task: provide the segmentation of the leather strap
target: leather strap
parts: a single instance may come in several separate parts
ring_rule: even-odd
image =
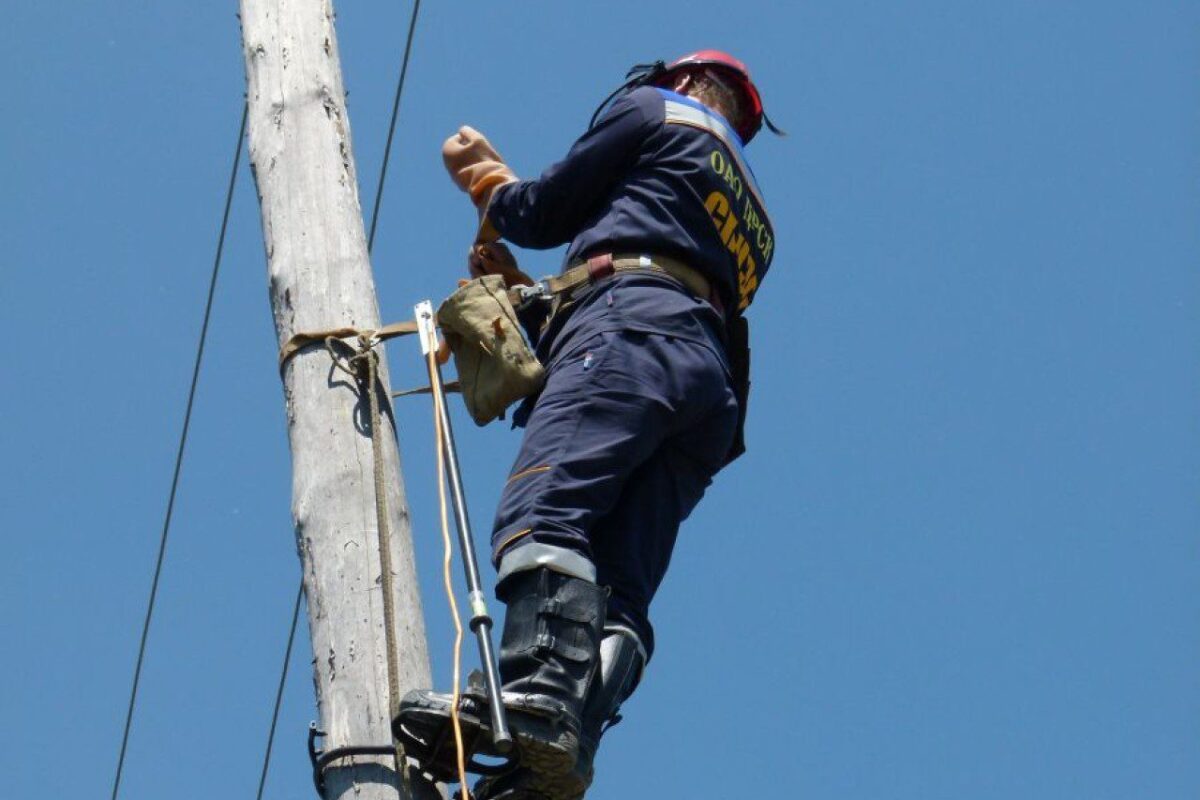
[[[313,344],[325,342],[328,338],[341,339],[362,336],[379,341],[383,341],[400,336],[418,333],[417,323],[412,320],[389,324],[377,330],[361,330],[351,327],[338,328],[325,331],[298,333],[292,336],[280,350],[279,363],[281,371],[291,357],[304,348]]]
[[[665,256],[633,254],[614,254],[606,253],[592,257],[569,268],[558,276],[547,278],[541,282],[559,303],[563,302],[561,295],[567,294],[617,273],[643,271],[656,272],[674,279],[695,296],[713,302],[717,302],[710,283],[704,275],[681,261]],[[299,351],[311,345],[324,342],[329,338],[342,339],[360,336],[380,341],[418,332],[416,321],[409,320],[388,325],[376,330],[362,330],[351,327],[294,334],[281,348],[279,356],[280,370]],[[516,308],[524,301],[515,288],[509,290],[509,299]]]
[[[666,256],[633,254],[601,254],[567,269],[562,275],[545,280],[549,291],[554,294],[570,292],[593,283],[614,273],[648,271],[665,274],[679,282],[694,295],[706,299],[711,296],[711,287],[707,278],[693,268],[682,262]]]

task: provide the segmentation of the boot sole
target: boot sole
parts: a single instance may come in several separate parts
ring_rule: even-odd
[[[530,783],[530,788],[542,795],[548,800],[582,800],[591,782],[586,780],[572,769],[564,775],[550,775],[540,774],[533,777]]]
[[[547,720],[527,715],[510,714],[510,719],[520,716],[516,724],[512,725],[517,743],[519,763],[533,772],[546,777],[566,777],[574,768],[578,754],[578,739],[576,735]]]
[[[582,800],[591,783],[591,776],[585,776],[574,770],[565,774],[559,775],[536,774],[524,768],[519,768],[520,775],[514,783],[511,775],[484,779],[477,784],[474,797],[482,800]],[[455,796],[456,800],[462,800],[461,794]]]
[[[510,728],[515,740],[517,763],[548,779],[569,777],[577,761],[579,743],[577,735],[558,720],[509,707],[508,714]],[[438,780],[451,780],[455,775],[452,753],[443,749],[446,743],[453,751],[453,740],[448,729],[450,724],[444,704],[421,697],[402,712],[393,725],[394,734],[409,748],[409,752]],[[493,746],[490,720],[464,710],[459,716],[465,746],[469,754],[493,757],[504,757]],[[445,743],[430,751],[435,742]]]

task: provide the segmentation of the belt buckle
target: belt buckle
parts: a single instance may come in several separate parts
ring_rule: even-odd
[[[516,310],[523,310],[529,307],[532,303],[540,301],[547,302],[553,300],[553,294],[551,293],[547,284],[547,279],[544,278],[531,285],[520,285],[515,288],[519,299]]]

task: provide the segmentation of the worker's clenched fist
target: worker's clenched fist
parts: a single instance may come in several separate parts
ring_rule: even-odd
[[[445,165],[452,179],[459,188],[467,193],[482,214],[492,193],[497,187],[518,180],[484,135],[468,126],[463,126],[443,143],[442,152]]]
[[[468,256],[468,269],[473,279],[488,274],[498,274],[503,277],[507,286],[511,288],[517,285],[531,285],[535,282],[518,267],[517,261],[508,247],[501,243],[496,242],[485,244],[477,244],[472,247]]]

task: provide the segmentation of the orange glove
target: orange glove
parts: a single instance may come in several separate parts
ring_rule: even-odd
[[[494,241],[500,237],[486,217],[486,211],[493,192],[500,186],[517,181],[516,176],[484,136],[469,126],[462,126],[457,133],[444,142],[442,150],[444,163],[454,183],[470,196],[480,216],[480,229],[477,241]]]
[[[487,274],[498,274],[504,277],[506,285],[510,288],[517,285],[531,285],[535,282],[525,273],[520,270],[514,256],[506,245],[499,243],[475,244],[468,253],[468,268],[471,276],[477,278]]]

